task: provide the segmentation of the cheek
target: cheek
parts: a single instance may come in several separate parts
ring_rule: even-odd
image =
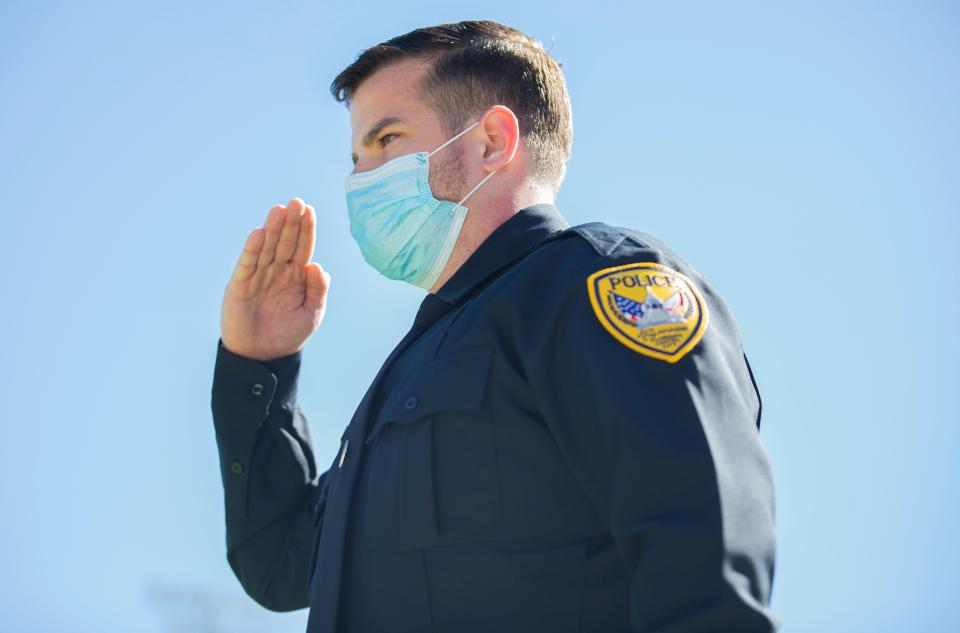
[[[431,157],[429,178],[432,191],[437,198],[458,202],[460,198],[466,191],[466,172],[464,164],[462,151],[452,153],[446,160],[435,160]]]

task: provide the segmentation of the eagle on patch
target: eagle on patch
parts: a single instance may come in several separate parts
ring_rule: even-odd
[[[693,306],[686,300],[682,291],[678,290],[662,301],[649,288],[643,302],[639,302],[612,291],[609,298],[613,301],[613,307],[621,318],[631,325],[641,328],[650,327],[666,323],[674,323],[681,322],[688,318]]]

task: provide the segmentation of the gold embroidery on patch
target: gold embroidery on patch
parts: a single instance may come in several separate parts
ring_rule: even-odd
[[[587,284],[591,304],[600,323],[612,336],[626,346],[642,354],[672,363],[677,362],[697,344],[707,329],[709,316],[705,302],[694,284],[684,275],[658,263],[641,262],[603,269],[590,275]]]

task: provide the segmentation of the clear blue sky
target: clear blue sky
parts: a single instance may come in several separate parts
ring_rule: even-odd
[[[469,18],[495,18],[539,38],[564,63],[574,108],[574,153],[558,205],[572,223],[601,220],[650,232],[673,246],[707,277],[734,309],[764,397],[763,440],[772,461],[777,498],[778,554],[773,603],[785,631],[899,632],[960,630],[955,590],[960,584],[960,417],[958,376],[960,159],[960,8],[953,2],[601,2],[369,3],[273,2],[52,2],[1,0],[0,5],[0,345],[0,422],[0,630],[19,632],[160,633],[164,630],[302,632],[305,613],[272,615],[246,599],[225,560],[222,500],[209,400],[222,291],[247,233],[261,222],[270,206],[300,195],[318,208],[319,232],[315,258],[333,274],[327,318],[306,348],[300,392],[322,464],[332,461],[340,434],[382,360],[408,327],[423,292],[382,278],[364,263],[347,230],[342,178],[350,171],[348,115],[326,92],[331,78],[364,47],[420,26]],[[193,626],[205,612],[213,624]]]

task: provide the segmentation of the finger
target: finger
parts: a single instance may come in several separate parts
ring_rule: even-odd
[[[313,309],[318,309],[322,307],[328,291],[331,277],[317,262],[312,262],[305,268],[305,273],[307,284],[305,301],[308,306]]]
[[[300,225],[299,235],[296,250],[293,257],[293,262],[298,265],[303,266],[307,264],[313,255],[315,244],[316,235],[315,231],[316,223],[315,211],[310,205],[306,205],[304,215]]]
[[[283,226],[286,209],[281,205],[274,205],[270,210],[264,227],[265,231],[265,237],[263,246],[258,257],[257,266],[265,266],[271,263],[274,259],[276,247]]]
[[[304,211],[304,202],[298,198],[294,198],[290,202],[287,207],[286,219],[277,246],[274,260],[282,263],[290,260],[296,248],[298,240],[301,221]]]
[[[258,257],[263,245],[265,232],[262,227],[258,227],[251,232],[246,241],[243,249],[230,281],[233,282],[242,282],[252,277],[256,270]]]

